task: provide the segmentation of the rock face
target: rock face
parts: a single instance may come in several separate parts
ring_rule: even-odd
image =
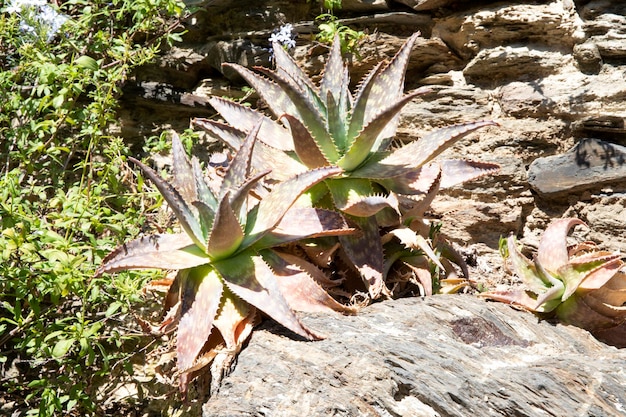
[[[618,416],[626,412],[626,351],[607,346],[595,340],[585,331],[577,328],[540,322],[531,314],[514,310],[503,304],[491,303],[466,295],[451,296],[435,296],[425,299],[405,299],[371,305],[356,316],[310,316],[303,318],[306,324],[326,335],[327,339],[317,342],[298,341],[281,334],[281,329],[268,323],[264,329],[255,332],[232,373],[224,379],[221,387],[203,407],[203,417],[281,416],[405,416],[409,417],[460,416]]]
[[[597,242],[603,249],[626,252],[626,177],[622,155],[626,144],[626,2],[606,0],[498,1],[403,0],[398,2],[371,0],[344,0],[345,9],[335,11],[342,23],[369,34],[349,67],[354,84],[377,63],[392,56],[406,37],[418,30],[422,35],[411,55],[406,81],[406,91],[427,85],[432,89],[404,108],[398,131],[401,140],[415,140],[435,128],[472,120],[493,119],[501,126],[481,129],[446,151],[442,157],[477,159],[502,165],[500,173],[442,191],[432,204],[431,216],[442,223],[441,230],[471,262],[472,278],[488,287],[516,282],[504,272],[498,249],[499,238],[514,233],[525,247],[536,247],[543,231],[554,217],[579,217],[591,227],[583,237]],[[355,317],[307,317],[306,323],[330,336],[320,343],[301,343],[267,331],[257,331],[219,392],[205,405],[205,416],[289,416],[293,415],[398,416],[516,415],[521,416],[610,416],[626,414],[624,353],[595,342],[579,329],[540,323],[530,315],[468,297],[436,297],[426,300],[405,300],[374,305]],[[185,42],[166,52],[161,62],[137,72],[134,84],[126,87],[119,129],[131,143],[168,127],[183,132],[192,117],[207,117],[214,114],[206,99],[212,94],[243,98],[242,82],[221,70],[224,60],[247,65],[269,65],[269,35],[284,23],[292,23],[298,40],[293,55],[313,77],[319,76],[329,49],[314,42],[319,5],[314,2],[208,0],[207,9],[186,22]],[[213,145],[204,139],[197,147],[200,152]],[[604,150],[616,151],[609,159]],[[602,163],[611,160],[611,170]]]

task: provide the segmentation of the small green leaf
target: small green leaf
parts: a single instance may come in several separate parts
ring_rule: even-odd
[[[75,341],[76,340],[70,339],[62,339],[57,342],[52,350],[52,356],[57,359],[62,357],[65,356],[72,347]]]
[[[99,65],[97,61],[89,56],[83,55],[75,60],[75,64],[83,68],[93,70],[91,71],[96,71],[99,69]]]

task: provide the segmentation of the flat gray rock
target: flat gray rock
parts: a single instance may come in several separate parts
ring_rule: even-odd
[[[203,416],[473,416],[618,416],[626,412],[626,352],[594,340],[586,331],[574,327],[538,321],[532,314],[515,310],[504,304],[488,302],[470,295],[449,295],[388,301],[365,308],[356,316],[309,315],[302,320],[311,328],[326,335],[327,339],[317,342],[305,342],[285,336],[281,328],[268,322],[254,333],[248,345],[241,353],[234,371],[223,380],[221,387],[203,406]]]
[[[528,181],[535,190],[542,194],[554,194],[579,191],[600,186],[606,184],[626,181],[626,147],[596,139],[587,138],[582,140],[574,147],[566,153],[537,159],[529,166],[528,175]]]

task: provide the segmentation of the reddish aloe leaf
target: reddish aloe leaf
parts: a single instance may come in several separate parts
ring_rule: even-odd
[[[404,167],[418,167],[430,161],[453,144],[468,134],[480,128],[497,124],[491,121],[480,121],[461,124],[439,129],[421,138],[398,149],[378,163],[381,167],[389,166]],[[371,169],[368,165],[365,169]],[[372,175],[376,175],[375,169]]]
[[[356,267],[369,291],[371,298],[375,299],[388,294],[388,290],[385,285],[383,277],[383,250],[380,238],[378,225],[374,217],[351,217],[352,221],[360,228],[361,233],[345,236],[339,236],[340,243],[352,265]]]
[[[248,246],[259,239],[278,224],[287,211],[300,196],[301,194],[314,185],[327,178],[342,173],[341,169],[336,167],[327,167],[314,170],[310,170],[291,178],[276,185],[273,189],[266,197],[262,199],[258,205],[258,210],[254,212],[254,219],[249,216],[246,227],[249,232],[244,244]]]
[[[178,135],[174,132],[172,135],[172,184],[179,192],[184,199],[189,204],[198,199],[193,171],[192,166]]]
[[[251,108],[232,101],[216,97],[211,97],[209,102],[231,126],[236,126],[240,130],[246,132],[250,132],[260,119],[264,120],[258,134],[258,139],[264,143],[274,148],[284,151],[293,151],[293,141],[288,131],[273,120],[259,112]],[[199,121],[204,119],[195,119]]]
[[[298,110],[290,98],[277,83],[255,73],[244,67],[237,64],[225,63],[223,66],[234,70],[253,87],[268,105],[274,116],[279,117],[283,114],[288,114],[299,115]]]
[[[278,285],[288,304],[293,310],[305,312],[319,312],[340,311],[346,313],[353,313],[354,309],[339,303],[330,296],[312,277],[308,272],[321,273],[321,271],[309,263],[307,270],[302,267],[306,264],[304,261],[295,264],[286,260],[289,259],[294,260],[294,256],[288,257],[284,257],[271,250],[264,250],[261,254],[263,258],[271,268],[275,275]]]
[[[274,274],[261,257],[252,255],[246,251],[236,256],[215,262],[214,266],[219,271],[227,286],[232,292],[268,315],[282,325],[294,332],[310,340],[321,339],[302,325],[285,300],[276,281]]]
[[[228,349],[231,350],[239,351],[249,332],[244,330],[248,327],[253,327],[256,323],[256,309],[252,306],[235,295],[225,287],[223,300],[219,310],[219,313],[213,324],[220,332]]]
[[[263,68],[258,68],[259,71],[271,77],[289,98],[297,110],[296,112],[285,112],[278,115],[289,114],[299,118],[303,124],[307,126],[312,135],[315,139],[319,147],[330,162],[335,162],[339,157],[338,151],[327,129],[325,120],[326,114],[321,112],[319,106],[324,104],[311,99],[310,94],[307,94],[306,87],[304,90],[294,84],[277,73]]]
[[[432,190],[434,183],[441,180],[441,170],[439,164],[434,163],[415,169],[406,172],[402,175],[378,180],[376,182],[382,185],[387,189],[400,194],[413,195],[425,194]]]
[[[227,170],[222,183],[219,198],[223,198],[226,193],[242,185],[249,176],[253,149],[262,121],[258,120],[257,122],[249,132],[246,138],[236,153]]]
[[[106,273],[110,273],[130,269],[148,269],[152,268],[163,269],[183,269],[205,264],[211,261],[196,244],[184,233],[179,234],[163,234],[142,237],[121,245],[104,258],[102,264],[96,272],[96,276]]]
[[[274,58],[277,71],[282,77],[293,79],[297,84],[304,85],[313,92],[316,88],[315,87],[309,78],[302,70],[295,61],[283,47],[280,43],[274,42],[273,44]]]
[[[256,142],[254,149],[252,164],[257,170],[262,171],[272,170],[271,178],[281,181],[303,172],[307,170],[307,167],[286,154],[268,146],[263,143]],[[238,150],[245,136],[245,134],[231,126],[208,120],[195,119],[194,124],[225,142],[230,147],[235,150]],[[275,168],[280,166],[280,170]]]
[[[432,277],[430,271],[430,265],[425,256],[409,256],[401,258],[401,262],[409,268],[420,284],[423,291],[423,295],[427,296],[431,296],[433,293]]]
[[[246,133],[230,125],[206,119],[193,119],[192,124],[204,130],[211,135],[227,144],[232,149],[236,151],[239,149],[246,136]]]
[[[209,238],[207,248],[207,253],[213,258],[221,259],[230,255],[236,251],[240,246],[244,238],[244,233],[240,224],[238,218],[231,208],[229,201],[230,195],[228,191],[220,203]]]
[[[295,151],[300,161],[309,168],[316,168],[331,165],[320,149],[317,143],[305,125],[298,119],[291,115],[286,114],[281,117],[288,121],[293,139]]]
[[[576,218],[565,218],[553,221],[546,229],[543,234],[538,248],[537,257],[537,262],[548,271],[555,273],[560,268],[568,263],[567,236],[571,228],[577,225],[587,226],[584,222]]]
[[[202,230],[192,211],[185,200],[175,188],[164,180],[152,169],[134,158],[128,157],[131,161],[141,168],[148,178],[150,178],[169,205],[185,230],[198,246],[202,247],[204,246]]]
[[[399,99],[389,106],[384,107],[384,110],[376,114],[368,124],[359,132],[350,145],[349,149],[338,162],[336,163],[347,171],[355,170],[366,158],[372,152],[377,151],[375,144],[381,142],[379,135],[381,135],[389,124],[405,105],[422,92],[418,90]],[[396,132],[392,132],[392,137]]]
[[[389,208],[399,213],[399,205],[397,196],[392,193],[386,196],[382,195],[374,195],[355,198],[348,201],[341,209],[344,212],[350,215],[360,217],[367,217],[375,215],[385,208]]]
[[[437,162],[440,164],[442,172],[442,177],[440,186],[442,189],[451,187],[464,182],[468,181],[487,175],[494,174],[500,170],[500,166],[497,164],[474,161],[458,160],[442,160]]]
[[[536,311],[537,302],[536,299],[528,295],[526,291],[522,290],[510,290],[506,291],[491,291],[478,294],[481,297],[487,298],[491,300],[512,304],[530,311]]]
[[[269,233],[255,243],[254,247],[258,249],[272,247],[308,238],[343,235],[356,233],[356,229],[349,227],[342,215],[334,211],[315,208],[304,207],[302,208],[291,208],[283,217],[278,225]]]
[[[199,267],[187,271],[187,275],[183,277],[181,284],[181,316],[178,326],[176,347],[177,351],[177,366],[180,371],[184,371],[192,367],[198,355],[208,339],[212,329],[215,316],[220,303],[222,291],[222,283],[216,271],[211,267]]]

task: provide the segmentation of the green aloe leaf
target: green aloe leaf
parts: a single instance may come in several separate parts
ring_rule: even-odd
[[[434,183],[441,180],[441,170],[439,164],[435,163],[407,171],[400,175],[388,178],[381,179],[377,179],[376,182],[382,185],[387,189],[400,194],[409,195],[422,195],[428,193],[432,188]]]
[[[273,42],[274,59],[277,72],[282,76],[293,80],[296,84],[305,85],[311,91],[315,91],[316,89],[311,80],[298,65],[288,52],[279,44],[281,43]]]
[[[222,293],[223,285],[215,269],[210,266],[202,266],[185,271],[181,279],[181,317],[178,324],[176,349],[177,353],[177,367],[179,371],[183,372],[193,366],[195,361],[209,337],[213,327],[213,321],[217,313]]]
[[[217,97],[212,97],[208,101],[231,126],[237,126],[238,130],[246,132],[250,132],[254,127],[258,123],[259,119],[263,120],[258,136],[259,140],[272,147],[284,151],[293,151],[293,141],[288,131],[273,120],[258,111],[251,108],[232,101]],[[204,121],[206,119],[196,119],[194,123],[200,120]]]
[[[419,139],[401,147],[390,153],[381,153],[372,158],[363,166],[356,170],[351,172],[351,176],[363,178],[388,178],[403,175],[426,164],[453,144],[468,134],[482,127],[493,125],[498,125],[494,122],[490,121],[481,121],[461,124],[437,130]]]
[[[368,179],[352,178],[334,178],[330,179],[325,182],[330,192],[335,205],[339,210],[343,211],[356,202],[375,194],[371,183]]]
[[[571,262],[559,268],[557,273],[563,280],[565,287],[561,300],[564,301],[580,289],[582,283],[586,284],[582,289],[588,289],[586,288],[596,289],[601,287],[613,277],[621,267],[620,255],[611,253],[603,255],[590,257],[585,257],[590,259],[579,260],[576,262]]]
[[[290,330],[310,340],[315,340],[320,338],[301,324],[283,296],[277,283],[273,272],[260,256],[252,255],[248,252],[243,252],[233,257],[218,261],[214,265],[221,275],[230,291],[268,315],[276,321]]]
[[[211,262],[206,254],[184,233],[177,234],[165,234],[146,236],[128,242],[118,247],[104,258],[102,264],[96,272],[96,276],[106,273],[111,273],[129,269],[183,269],[205,264]]]
[[[178,191],[170,184],[164,180],[152,169],[134,158],[130,157],[128,159],[138,166],[155,185],[161,194],[168,203],[184,229],[198,246],[204,247],[203,234],[199,223],[190,207]]]
[[[347,88],[343,79],[345,69],[347,69],[344,63],[341,53],[341,43],[338,35],[336,35],[325,65],[320,86],[320,97],[325,99],[331,96],[335,101],[339,101],[343,88]]]
[[[219,208],[216,214],[213,227],[209,236],[207,248],[207,252],[209,256],[214,259],[221,259],[232,255],[240,246],[244,238],[244,233],[240,224],[237,216],[233,211],[229,201],[230,197],[230,193],[228,191],[220,202]]]
[[[192,161],[192,167],[194,179],[195,182],[198,200],[207,206],[211,210],[214,212],[217,208],[218,202],[216,197],[207,184],[204,178],[204,175],[197,158],[193,156]]]
[[[377,151],[374,146],[380,142],[379,137],[383,132],[387,126],[406,104],[421,92],[419,90],[405,96],[386,108],[375,116],[358,134],[351,143],[350,147],[343,157],[337,161],[337,164],[347,171],[355,170],[358,166],[362,164],[371,153]]]
[[[375,68],[362,83],[357,91],[355,101],[351,125],[349,131],[349,137],[354,138],[360,131],[363,126],[369,123],[381,108],[385,108],[387,103],[397,101],[401,96],[403,91],[405,74],[408,63],[409,56],[415,42],[419,36],[419,33],[415,33],[408,39],[390,62],[384,67],[380,66]],[[386,126],[383,136],[388,137],[394,137],[397,124],[397,120]]]

